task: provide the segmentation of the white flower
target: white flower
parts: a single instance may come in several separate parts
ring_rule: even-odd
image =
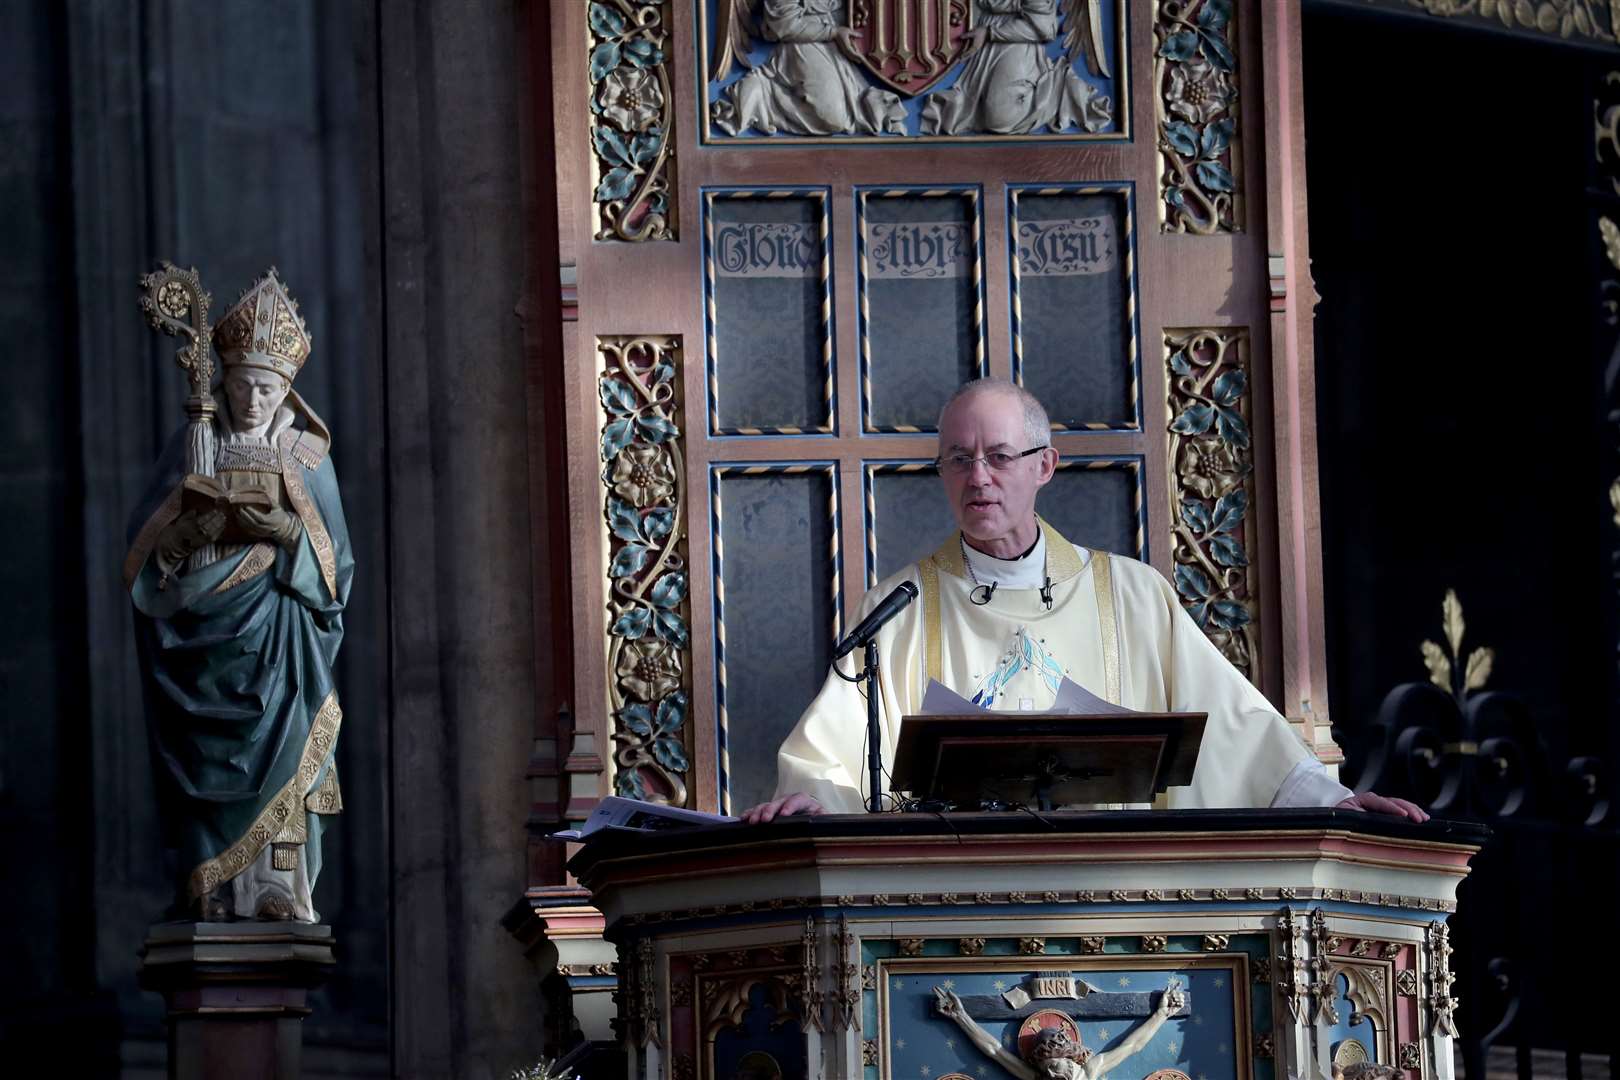
[[[1184,63],[1172,68],[1168,99],[1171,111],[1192,123],[1206,123],[1225,110],[1233,97],[1227,73],[1215,70],[1202,56],[1196,56]]]
[[[663,93],[655,76],[647,70],[629,66],[621,66],[608,74],[603,80],[598,99],[602,114],[617,127],[626,132],[641,132],[650,127],[660,116],[664,102]]]

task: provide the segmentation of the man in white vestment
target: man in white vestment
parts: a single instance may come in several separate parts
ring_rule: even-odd
[[[1047,710],[1065,676],[1113,704],[1144,711],[1195,711],[1209,714],[1192,784],[1169,789],[1162,803],[1169,808],[1337,806],[1427,820],[1424,810],[1403,800],[1350,791],[1331,777],[1262,694],[1230,665],[1181,606],[1171,583],[1144,562],[1074,546],[1035,514],[1035,494],[1053,478],[1057,463],[1046,412],[1033,395],[1004,379],[980,379],[959,389],[940,413],[938,469],[960,530],[932,554],[869,590],[857,618],[861,618],[903,580],[917,584],[921,596],[879,631],[884,762],[893,762],[900,717],[917,713],[930,678],[986,707],[1001,710]],[[857,686],[831,671],[825,685],[779,749],[776,797],[744,813],[749,822],[768,821],[780,814],[862,811],[866,806],[865,703]]]

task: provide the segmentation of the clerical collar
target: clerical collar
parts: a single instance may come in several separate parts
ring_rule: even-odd
[[[963,541],[961,545],[964,557],[971,570],[971,578],[981,584],[996,584],[998,588],[1021,589],[1039,589],[1046,579],[1046,539],[1043,530],[1038,530],[1034,545],[1022,554],[1011,559],[999,559],[979,551]]]

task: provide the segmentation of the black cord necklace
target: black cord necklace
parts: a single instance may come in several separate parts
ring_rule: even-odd
[[[985,606],[990,602],[999,584],[993,581],[987,584],[980,582],[973,568],[964,539],[959,533],[959,543],[968,574],[975,587],[969,592],[970,602],[976,606]],[[1041,598],[1046,610],[1050,611],[1053,605],[1052,584],[1046,559],[1043,553],[1043,584],[1040,590]],[[1033,543],[1020,559],[1026,556],[1035,548]],[[1037,533],[1037,544],[1040,537]]]

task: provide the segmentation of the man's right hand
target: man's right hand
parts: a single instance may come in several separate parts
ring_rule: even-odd
[[[203,547],[218,540],[223,533],[227,518],[221,511],[214,509],[200,514],[195,511],[186,511],[161,532],[155,546],[159,568],[166,574],[173,572],[189,555]]]
[[[825,809],[814,797],[803,793],[794,793],[789,795],[754,806],[741,814],[741,820],[750,824],[756,824],[773,820],[777,815],[788,816],[800,814],[817,815],[824,813]]]

